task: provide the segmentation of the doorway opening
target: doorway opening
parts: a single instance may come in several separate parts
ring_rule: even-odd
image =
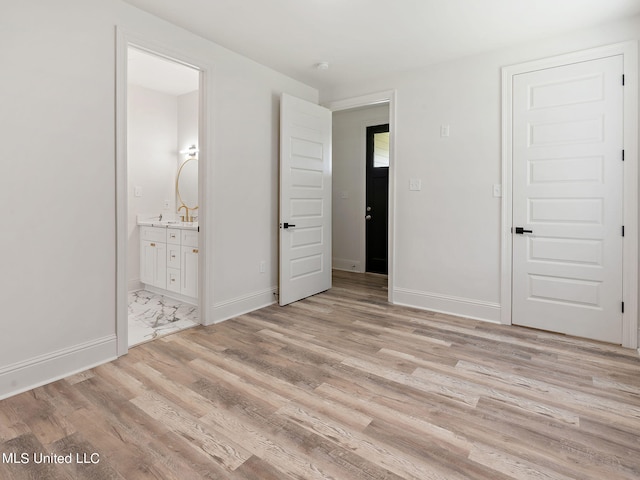
[[[201,323],[199,306],[200,250],[198,243],[202,169],[198,167],[201,108],[201,70],[147,49],[127,43],[123,49],[126,77],[121,79],[120,86],[124,94],[119,97],[120,120],[123,125],[118,133],[127,140],[119,151],[119,166],[123,172],[119,175],[118,224],[119,266],[125,273],[118,276],[118,335],[127,337],[119,340],[119,354],[123,354],[130,347]]]
[[[333,102],[327,106],[333,111],[333,158],[332,162],[333,182],[333,269],[362,273],[387,274],[388,301],[393,304],[393,289],[394,273],[393,269],[394,221],[393,207],[394,183],[394,130],[395,92],[389,91]],[[368,188],[367,161],[367,130],[370,126],[383,128],[378,143],[388,143],[387,153],[375,160],[375,152],[369,160],[372,172],[380,173],[384,170],[386,188]],[[374,219],[378,221],[376,249],[368,245],[368,224]],[[379,200],[384,207],[368,203],[367,190],[378,190]],[[372,263],[367,254],[372,254],[378,261]],[[376,233],[372,233],[372,238],[376,238]],[[386,216],[382,208],[386,208]],[[384,180],[379,178],[375,182]]]

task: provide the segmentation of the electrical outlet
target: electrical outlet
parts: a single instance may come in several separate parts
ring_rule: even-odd
[[[409,190],[414,191],[420,191],[421,189],[421,179],[411,178],[409,184]]]
[[[259,272],[261,273],[265,273],[266,271],[266,261],[262,260],[264,261],[260,261],[259,268]]]

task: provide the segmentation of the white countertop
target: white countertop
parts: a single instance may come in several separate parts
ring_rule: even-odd
[[[156,219],[154,220],[138,220],[137,224],[140,226],[149,226],[163,228],[173,228],[185,230],[199,230],[198,222],[186,222],[164,221],[160,221]]]

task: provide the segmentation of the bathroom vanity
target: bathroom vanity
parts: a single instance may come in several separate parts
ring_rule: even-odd
[[[145,285],[145,289],[194,304],[197,303],[198,289],[198,229],[197,222],[156,223],[150,222],[138,222],[140,230],[140,281]]]

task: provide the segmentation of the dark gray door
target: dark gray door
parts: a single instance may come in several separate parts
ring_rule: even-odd
[[[388,203],[389,181],[389,124],[368,127],[366,135],[366,213],[366,272],[387,274],[388,270]]]

